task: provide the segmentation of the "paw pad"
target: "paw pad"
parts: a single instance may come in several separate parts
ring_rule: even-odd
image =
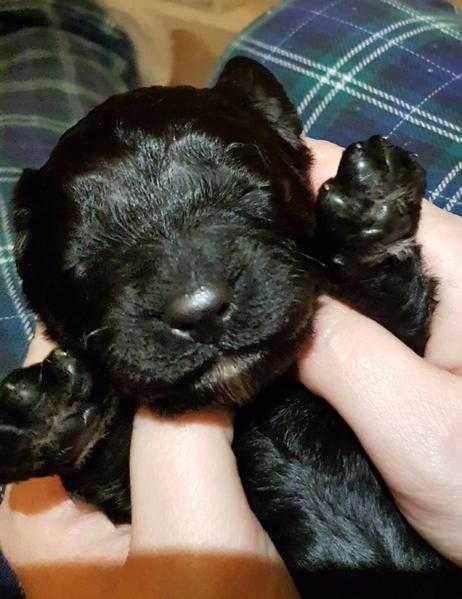
[[[26,479],[34,476],[59,473],[61,467],[74,463],[92,440],[98,428],[103,409],[100,404],[92,401],[93,384],[91,375],[84,365],[71,355],[61,350],[55,350],[43,363],[15,371],[0,384],[0,483]]]
[[[359,247],[372,244],[387,245],[412,236],[415,232],[420,212],[420,205],[423,192],[423,171],[408,152],[392,145],[388,140],[380,136],[373,136],[367,141],[354,143],[346,149],[342,157],[336,177],[328,181],[321,187],[316,207],[318,231],[322,240],[331,245],[331,255],[345,250],[357,252]]]

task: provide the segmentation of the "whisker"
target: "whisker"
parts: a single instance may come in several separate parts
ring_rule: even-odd
[[[83,341],[85,348],[87,348],[88,340],[92,337],[96,336],[105,330],[106,330],[110,327],[106,326],[105,326],[93,330],[88,333],[84,333],[83,336]]]

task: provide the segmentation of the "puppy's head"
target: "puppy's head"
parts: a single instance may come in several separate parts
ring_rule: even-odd
[[[93,111],[62,137],[47,163],[38,171],[26,171],[17,186],[18,264],[28,299],[60,344],[89,350],[121,390],[150,402],[160,410],[172,413],[215,403],[242,404],[278,374],[287,369],[306,333],[316,293],[316,264],[307,257],[305,249],[312,232],[312,196],[307,184],[308,154],[300,142],[300,123],[281,86],[262,66],[243,58],[230,61],[213,89],[173,88],[146,88],[115,96]]]

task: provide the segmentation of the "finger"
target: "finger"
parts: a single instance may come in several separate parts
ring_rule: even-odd
[[[142,410],[136,416],[131,451],[132,513],[132,545],[117,596],[128,597],[136,587],[136,596],[143,596],[147,588],[159,596],[180,597],[186,596],[209,597],[295,597],[296,593],[286,569],[270,540],[249,508],[239,477],[231,445],[232,430],[229,416],[211,413],[190,415],[174,419],[166,419]]]
[[[459,440],[462,423],[461,383],[457,378],[436,368],[419,357],[378,324],[333,300],[325,299],[317,315],[315,324],[316,332],[309,346],[300,356],[299,371],[301,381],[317,394],[327,399],[351,426],[365,448],[393,489],[408,492],[424,485],[459,479],[459,467],[462,457],[462,444]]]
[[[45,561],[79,563],[92,561],[102,564],[122,563],[127,555],[129,538],[127,528],[117,528],[101,513],[81,502],[75,502],[68,495],[57,477],[47,477],[10,485],[8,485],[3,502],[0,508],[0,544],[7,558],[16,567],[34,565]]]
[[[35,599],[61,599],[66,596],[70,599],[84,597],[90,599],[108,596],[108,589],[112,589],[126,560],[129,543],[128,531],[115,528],[104,515],[81,505],[77,505],[68,497],[58,479],[54,477],[9,486],[5,500],[0,509],[0,542],[3,553],[17,576],[26,596]]]
[[[390,487],[401,509],[414,527],[432,544],[451,559],[462,559],[462,483],[460,472],[462,445],[460,434],[462,427],[462,385],[458,378],[435,367],[417,356],[391,334],[376,323],[335,301],[326,298],[318,313],[315,332],[311,345],[300,355],[299,370],[301,381],[315,393],[327,399],[349,424]]]
[[[313,188],[317,193],[322,184],[328,179],[336,175],[339,163],[344,149],[336,144],[323,140],[317,140],[307,137],[304,141],[311,151],[313,159],[313,166],[310,172],[310,177]]]
[[[462,358],[460,354],[462,343],[462,262],[459,258],[462,254],[462,218],[440,209],[428,202],[424,202],[418,234],[418,240],[422,243],[424,260],[427,265],[429,274],[437,278],[438,282],[436,295],[438,302],[432,322],[430,339],[427,345],[426,354],[427,360],[440,367],[453,372],[462,372]]]
[[[38,321],[35,335],[30,344],[28,350],[23,366],[26,367],[43,361],[47,356],[57,345],[49,339],[46,335],[44,326]]]
[[[246,500],[239,478],[233,453],[231,449],[229,416],[222,414],[187,415],[176,419],[160,417],[142,409],[135,418],[131,452],[132,530],[132,549],[139,552],[199,548],[203,550],[243,550],[251,548],[254,540],[239,531],[253,531],[255,522]]]

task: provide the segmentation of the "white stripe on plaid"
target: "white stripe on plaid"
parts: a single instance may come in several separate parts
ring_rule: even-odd
[[[338,75],[341,68],[353,58],[364,50],[370,45],[376,42],[380,38],[384,39],[384,36],[396,30],[415,23],[416,19],[408,19],[388,26],[371,35],[371,36],[354,47],[343,57],[332,66],[329,68],[327,77],[322,77],[318,83],[313,88],[301,101],[297,109],[299,114],[302,114],[307,107],[309,103],[322,88],[325,84],[329,84],[331,75]],[[344,74],[345,78],[351,78],[352,72]]]
[[[341,81],[335,85],[333,90],[326,96],[313,112],[308,120],[305,124],[303,131],[304,134],[307,134],[311,128],[333,99],[339,92],[345,90],[344,85]],[[353,76],[357,75],[361,71],[368,65],[390,49],[394,44],[394,39],[391,39],[382,46],[378,48],[364,59],[355,67],[345,75],[346,80],[348,80]],[[404,40],[418,35],[421,33],[434,29],[433,25],[424,25],[413,30],[402,34],[395,39],[398,40]]]
[[[291,67],[290,62],[285,62],[274,60],[271,57],[276,54],[286,57],[290,60],[296,61],[325,73],[330,69],[323,64],[313,61],[305,57],[283,49],[276,46],[267,44],[255,39],[243,36],[242,39],[248,43],[269,51],[270,55],[256,52],[252,49],[249,49],[239,42],[234,45],[235,48],[240,47],[250,52],[267,60],[271,60],[276,63],[306,75],[315,79],[319,78],[320,74],[306,69]],[[375,95],[384,100],[410,111],[415,107],[398,97],[384,91],[354,78],[347,81],[351,84],[363,90],[369,94]],[[455,131],[462,134],[462,127],[429,112],[425,110],[416,109],[416,113],[423,118]],[[343,81],[347,82],[346,76],[340,72],[335,75]]]
[[[431,92],[420,101],[418,105],[409,112],[408,116],[401,118],[399,122],[393,127],[386,137],[388,137],[396,132],[401,125],[419,108],[420,108],[444,89],[458,80],[462,78],[462,74],[461,74],[453,77],[453,78],[438,86]]]
[[[405,112],[397,108],[391,104],[387,104],[367,94],[359,92],[355,89],[347,85],[343,85],[343,90],[350,94],[351,96],[373,105],[385,111],[402,118],[407,117],[408,121],[420,127],[431,131],[441,136],[456,142],[462,143],[462,135],[456,135],[447,130],[436,126],[431,123],[426,122],[409,115],[409,110]],[[266,53],[257,51],[256,49],[243,43],[239,43],[234,47],[238,47],[252,55],[279,65],[286,68],[317,80],[320,74],[292,63],[287,60],[278,59],[275,55],[270,56]],[[358,84],[358,87],[362,87],[359,82],[351,81],[352,84]],[[412,105],[406,104],[412,110]]]
[[[461,199],[462,201],[462,187],[460,187],[456,192],[452,198],[448,201],[444,207],[447,211],[452,211],[454,207],[458,204]]]
[[[26,115],[10,113],[0,114],[0,127],[20,126],[41,128],[60,135],[71,125],[67,122],[55,119],[51,119],[35,115]]]
[[[72,88],[81,88],[76,84],[77,74],[70,47],[69,42],[68,34],[62,31],[62,25],[57,11],[53,10],[53,7],[50,3],[45,9],[49,19],[53,26],[52,33],[56,41],[56,47],[57,53],[60,57],[60,64],[64,81],[73,82],[68,84]],[[103,99],[97,94],[93,94],[83,87],[82,92],[72,92],[66,95],[66,100],[69,110],[69,114],[73,119],[78,120],[85,111],[81,97],[82,95],[90,98],[91,94],[96,97],[92,98],[96,103],[100,103]]]
[[[412,16],[416,18],[421,21],[429,23],[434,23],[435,28],[441,32],[457,40],[458,41],[462,41],[462,37],[456,31],[443,27],[437,25],[442,22],[440,18],[436,19],[434,17],[426,16],[423,14],[416,11],[409,7],[402,4],[396,0],[380,0],[383,4],[387,4],[392,6],[407,14]]]
[[[56,60],[58,59],[55,51],[43,50],[30,50],[26,49],[19,53],[9,61],[9,65],[16,65],[25,62],[29,62],[35,60]],[[97,62],[85,57],[79,56],[74,53],[73,56],[73,60],[76,64],[80,63],[87,68],[91,68],[92,70],[100,75],[113,87],[115,84],[114,77],[109,73],[107,69]],[[120,80],[120,85],[115,88],[119,91],[126,91],[126,85]]]
[[[20,298],[14,284],[15,274],[10,265],[13,261],[12,259],[3,261],[0,261],[0,269],[6,283],[6,288],[22,326],[25,334],[28,339],[31,339],[33,335],[33,328]],[[0,195],[0,220],[2,223],[2,228],[8,245],[13,245],[13,239],[3,198]]]
[[[22,171],[22,169],[14,167],[4,167],[0,166],[0,176],[0,182],[15,183]],[[0,246],[0,252],[3,250]],[[3,176],[1,173],[5,173]]]
[[[445,177],[441,182],[430,194],[429,199],[432,201],[442,193],[447,187],[455,178],[462,170],[462,161],[459,161],[453,168]]]
[[[112,66],[112,71],[120,74],[124,72],[126,68],[126,64],[122,58],[117,54],[99,44],[80,36],[74,35],[69,33],[77,47],[85,48],[85,49],[110,59]],[[19,46],[19,41],[21,40],[24,47],[28,47],[30,45],[27,38],[33,38],[39,33],[43,38],[44,32],[51,33],[48,29],[41,27],[32,27],[9,34],[3,35],[0,40],[0,49],[4,46],[9,47],[11,44],[11,36],[14,36],[16,42]],[[26,38],[25,41],[21,38]]]
[[[452,71],[453,70],[448,69],[429,59],[418,52],[398,42],[396,46],[401,49],[405,52],[408,53],[422,61],[441,71],[453,76],[458,75]],[[321,12],[323,19],[327,19],[342,24],[347,25],[352,28],[363,32],[369,35],[374,35],[373,32],[350,21],[342,19],[325,14],[322,10]],[[441,23],[445,21],[445,19],[440,19]],[[383,39],[387,39],[384,36]]]
[[[307,25],[320,16],[323,16],[326,11],[332,8],[336,7],[346,0],[334,0],[328,4],[320,11],[316,11],[312,10],[308,11],[310,18],[305,19],[290,31],[279,41],[279,45],[282,46],[288,42],[292,37]]]
[[[31,79],[26,81],[20,81],[4,83],[0,83],[0,94],[35,91],[49,89],[58,90],[70,96],[83,96],[94,102],[100,103],[107,98],[95,93],[77,84],[65,80],[41,79]],[[81,114],[84,112],[82,108],[77,114]],[[63,60],[63,53],[60,55]]]
[[[438,193],[438,198],[442,198],[448,200],[448,201],[452,201],[454,197],[455,196],[449,196],[445,194],[441,193],[439,195]],[[457,194],[459,191],[458,189]]]

